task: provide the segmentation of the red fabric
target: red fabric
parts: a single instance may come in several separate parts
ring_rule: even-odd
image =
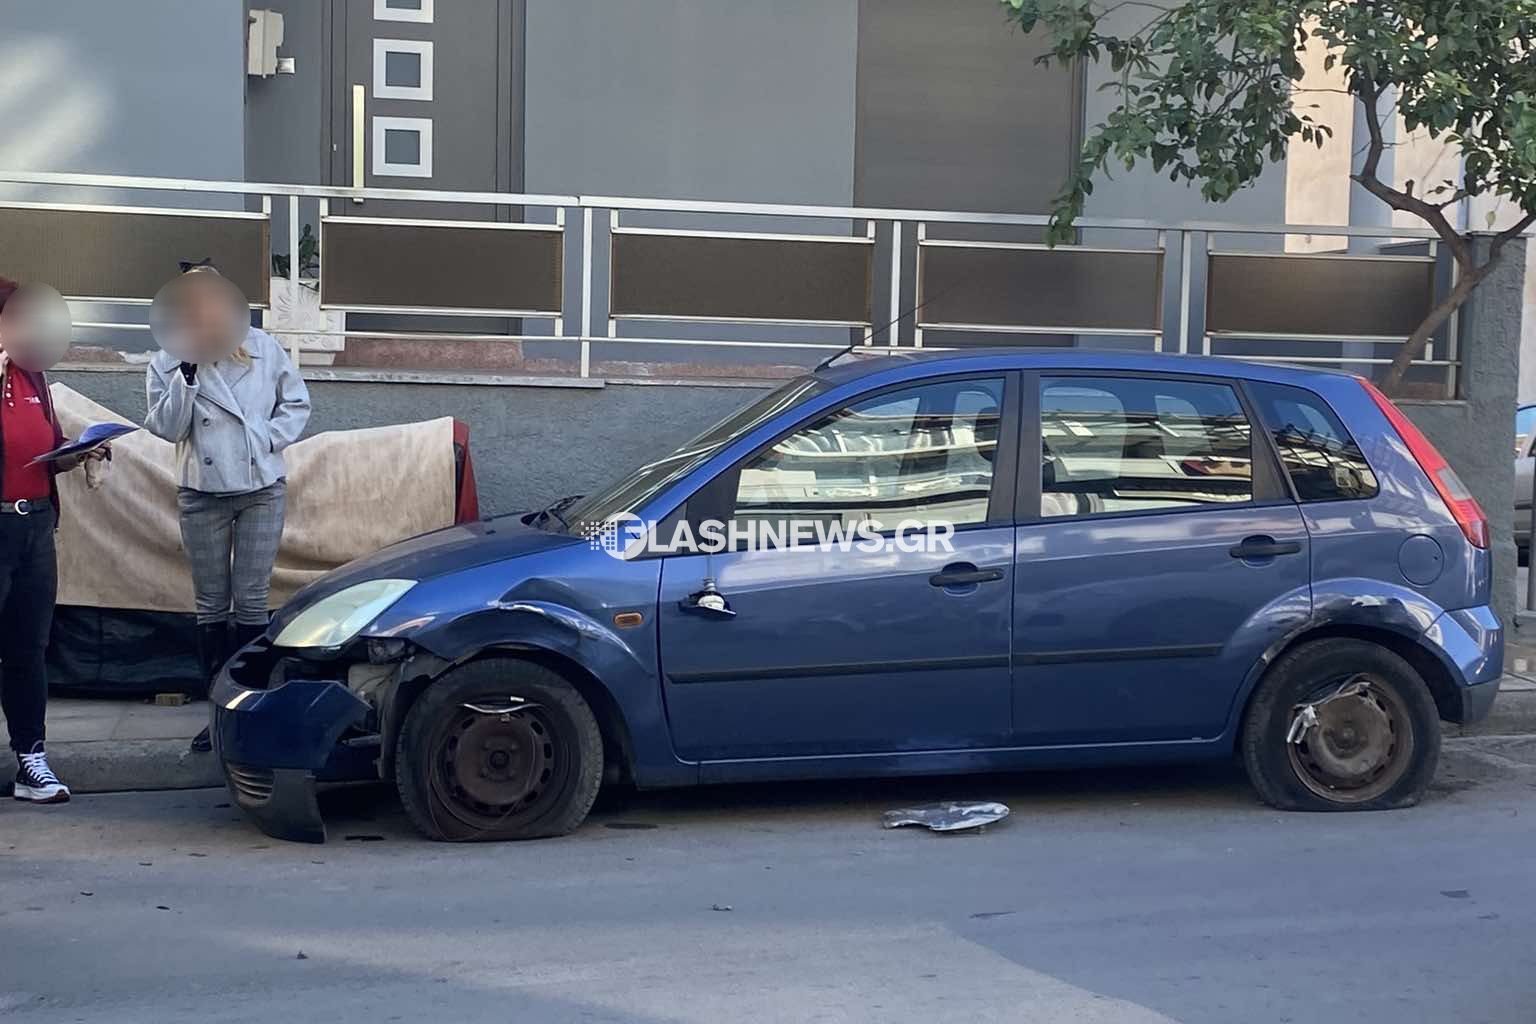
[[[47,464],[28,465],[30,460],[55,448],[55,429],[49,417],[49,409],[28,375],[8,367],[6,374],[11,393],[9,401],[0,396],[0,455],[0,471],[3,475],[3,501],[47,500],[51,495],[51,467]]]
[[[459,490],[456,496],[456,523],[474,522],[480,518],[477,489],[469,446],[469,429],[467,425],[455,419],[454,424],[454,445],[463,452],[463,461],[459,484]]]

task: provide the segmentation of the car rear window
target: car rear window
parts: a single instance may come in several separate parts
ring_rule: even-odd
[[[1249,391],[1272,435],[1282,463],[1301,501],[1359,500],[1374,497],[1379,491],[1378,481],[1360,449],[1335,413],[1321,397],[1302,388],[1263,382],[1250,382]]]
[[[1045,518],[1198,508],[1253,501],[1250,429],[1235,391],[1225,384],[1154,378],[1045,378],[1041,381],[1041,515]]]

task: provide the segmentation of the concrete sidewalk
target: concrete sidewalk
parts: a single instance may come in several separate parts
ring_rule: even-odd
[[[161,707],[139,700],[85,700],[56,698],[50,701],[48,716],[48,749],[53,767],[75,792],[82,793],[215,787],[223,785],[222,772],[212,754],[192,754],[188,742],[208,721],[208,703],[200,702],[177,707]],[[1536,649],[1515,648],[1490,717],[1472,727],[1445,725],[1446,736],[1536,735]],[[14,760],[0,757],[0,792],[7,792],[14,773]]]
[[[205,701],[169,708],[138,700],[89,700],[52,698],[49,703],[47,721],[49,759],[57,774],[77,793],[200,788],[224,785],[221,770],[212,753],[192,754],[188,742],[208,723],[209,706]],[[0,791],[7,792],[14,776],[14,758],[5,758],[0,761]]]

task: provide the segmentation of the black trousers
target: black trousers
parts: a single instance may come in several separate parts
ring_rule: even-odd
[[[24,754],[45,738],[45,715],[47,692],[45,657],[57,591],[57,571],[54,534],[56,515],[50,503],[44,503],[37,511],[25,516],[0,512],[0,704],[8,724],[11,748]]]

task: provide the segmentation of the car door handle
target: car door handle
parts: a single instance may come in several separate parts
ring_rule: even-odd
[[[709,618],[730,619],[736,617],[736,612],[730,606],[724,595],[719,591],[714,579],[710,578],[704,581],[703,588],[679,601],[679,610]]]
[[[1297,542],[1277,541],[1267,536],[1255,536],[1246,538],[1228,551],[1231,557],[1244,560],[1272,558],[1280,555],[1295,554],[1301,552],[1301,544]]]
[[[947,567],[942,571],[930,577],[929,583],[936,587],[954,587],[971,585],[1003,579],[1003,570],[996,568],[980,569],[968,563]]]

